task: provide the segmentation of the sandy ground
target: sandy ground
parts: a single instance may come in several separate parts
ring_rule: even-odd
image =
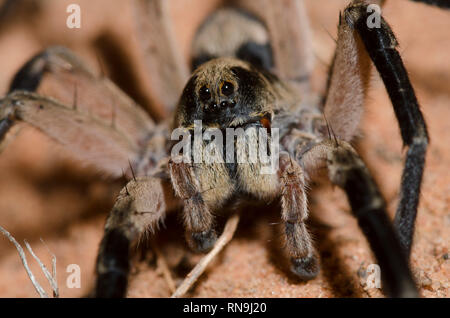
[[[50,256],[39,238],[43,239],[57,258],[58,279],[61,297],[78,297],[88,295],[94,280],[94,264],[105,218],[124,180],[115,181],[107,180],[95,172],[81,167],[64,156],[40,133],[27,128],[0,155],[0,225],[6,228],[21,242],[26,239],[46,264],[50,265]],[[276,206],[266,211],[245,211],[235,237],[209,268],[189,294],[193,297],[383,297],[377,289],[364,289],[364,270],[375,261],[350,211],[343,192],[324,183],[314,185],[310,195],[311,215],[310,227],[321,255],[321,274],[309,283],[300,283],[286,271],[279,242],[279,212]],[[450,177],[448,166],[450,159],[450,56],[450,13],[404,0],[388,1],[383,13],[396,33],[401,45],[400,49],[427,122],[431,138],[421,196],[412,256],[412,267],[423,297],[450,297],[449,229]],[[39,9],[31,6],[30,11],[22,10],[11,22],[7,19],[0,22],[0,94],[4,95],[15,71],[32,55],[48,45],[61,44],[70,47],[99,70],[98,55],[102,59],[109,75],[126,91],[157,118],[162,113],[153,106],[145,72],[138,54],[129,1],[113,0],[104,5],[106,0],[80,0],[83,17],[81,30],[68,30],[65,26],[67,0],[42,0]],[[362,138],[355,144],[372,171],[388,203],[391,216],[395,210],[404,155],[398,127],[389,101],[379,77],[375,74],[361,129]],[[316,58],[315,88],[322,91],[326,71],[333,52],[339,10],[344,8],[347,1],[309,0],[307,4],[312,23]],[[168,263],[176,283],[180,283],[184,276],[200,257],[189,252],[183,240],[182,229],[179,219],[173,215],[168,217],[164,228],[153,238]],[[137,253],[130,280],[129,297],[166,297],[170,295],[168,286],[156,264],[155,253],[149,247],[146,253]],[[37,296],[22,266],[16,251],[9,241],[0,237],[0,297],[33,297]],[[214,5],[215,1],[198,0],[188,1],[172,1],[172,11],[181,51],[188,56],[190,40],[197,24]],[[81,288],[67,288],[68,264],[78,264],[81,269]],[[113,39],[108,42],[129,64],[119,72],[105,50],[105,39]],[[32,269],[47,290],[45,279],[29,256]]]

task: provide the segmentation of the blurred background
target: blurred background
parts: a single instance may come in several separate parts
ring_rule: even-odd
[[[33,129],[25,127],[0,155],[0,225],[12,233],[18,241],[28,240],[39,257],[50,267],[51,257],[39,238],[44,240],[57,259],[58,279],[61,297],[79,297],[87,295],[94,283],[94,265],[105,219],[124,180],[112,181],[70,160],[45,137]],[[280,246],[276,243],[278,235],[273,223],[279,222],[279,213],[275,207],[270,213],[253,213],[244,217],[234,239],[210,267],[189,296],[202,297],[382,297],[379,291],[365,288],[365,270],[374,260],[341,191],[326,184],[317,184],[311,192],[311,228],[321,253],[322,270],[318,278],[307,283],[298,283],[279,262]],[[400,50],[429,127],[431,142],[428,152],[412,256],[413,271],[424,297],[449,297],[450,189],[450,120],[450,12],[405,0],[387,0],[382,13],[393,29],[400,43]],[[136,34],[131,0],[76,0],[81,8],[81,29],[66,28],[67,6],[76,1],[68,0],[2,0],[0,6],[0,95],[4,96],[16,71],[31,57],[48,46],[57,44],[68,47],[85,60],[97,73],[103,72],[158,120],[164,113],[154,102],[149,81],[150,77],[141,58]],[[356,145],[369,166],[389,205],[389,212],[394,215],[405,151],[391,105],[379,76],[374,72],[364,118],[361,127],[361,136]],[[170,291],[156,262],[155,245],[168,263],[176,282],[180,281],[200,257],[189,252],[183,240],[182,228],[176,216],[169,216],[165,227],[156,236],[148,252],[138,256],[130,280],[129,297],[168,297]],[[314,37],[312,44],[316,59],[313,87],[321,93],[324,89],[327,69],[333,54],[339,13],[349,1],[343,0],[305,0]],[[179,48],[185,58],[189,58],[191,40],[199,24],[222,1],[218,0],[170,0],[170,10]],[[14,246],[5,238],[0,236],[0,297],[37,297],[36,293],[26,274]],[[69,289],[66,285],[68,264],[78,264],[81,269],[81,289]],[[31,268],[43,286],[49,291],[48,284],[32,258],[28,256]]]

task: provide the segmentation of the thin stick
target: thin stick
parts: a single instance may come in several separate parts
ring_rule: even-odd
[[[55,254],[52,253],[47,245],[41,237],[40,239],[41,241],[44,245],[49,253],[52,257],[52,275],[54,282],[53,294],[54,298],[58,298],[59,296],[59,291],[57,282],[56,265],[56,258]]]
[[[45,276],[49,282],[50,285],[53,291],[53,295],[56,299],[57,298],[59,297],[59,293],[56,278],[56,258],[54,254],[50,252],[50,251],[41,238],[41,241],[46,247],[49,252],[52,256],[52,270],[53,274],[50,274],[50,273],[47,268],[37,256],[34,252],[29,244],[25,239],[24,241],[25,245],[30,253],[39,265]]]
[[[22,247],[9,232],[2,227],[0,225],[0,232],[6,236],[15,246],[19,254],[20,258],[27,273],[33,285],[40,296],[42,298],[49,298],[49,297],[45,291],[37,281],[30,269],[27,262],[26,257],[26,256]]]
[[[192,287],[205,270],[208,265],[212,260],[225,246],[232,238],[239,222],[239,215],[236,214],[229,218],[225,226],[224,230],[222,234],[218,239],[213,249],[199,261],[199,262],[193,269],[186,277],[185,279],[175,292],[172,294],[171,298],[183,297],[188,290]]]
[[[151,244],[157,258],[157,266],[161,271],[165,279],[171,293],[174,293],[176,289],[176,286],[171,274],[170,270],[168,266],[164,256],[159,249],[154,241],[152,241]]]

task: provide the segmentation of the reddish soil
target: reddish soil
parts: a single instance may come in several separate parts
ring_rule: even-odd
[[[49,267],[51,258],[39,239],[43,238],[56,257],[61,297],[80,297],[88,294],[94,282],[94,264],[105,218],[124,180],[111,181],[90,170],[83,168],[63,155],[41,133],[25,127],[0,155],[0,225],[7,229],[21,242],[28,240],[36,253]],[[365,289],[362,277],[366,267],[375,260],[350,211],[343,192],[324,183],[314,185],[311,194],[311,217],[310,228],[320,249],[322,270],[318,278],[303,284],[289,274],[282,260],[278,229],[279,213],[276,207],[270,211],[245,211],[234,239],[208,268],[189,296],[202,297],[383,297],[377,289]],[[428,152],[412,254],[412,267],[423,297],[450,297],[449,229],[450,177],[448,166],[450,159],[450,65],[449,61],[450,41],[450,12],[403,0],[391,1],[384,7],[384,14],[399,38],[401,52],[428,124],[431,142]],[[118,0],[108,1],[108,6],[104,5],[105,0],[80,0],[83,17],[81,30],[70,30],[65,27],[67,0],[41,2],[40,9],[23,10],[15,15],[14,21],[0,21],[0,94],[4,95],[14,73],[31,56],[48,45],[59,44],[70,47],[100,71],[97,55],[102,58],[108,74],[141,104],[157,115],[161,112],[152,105],[145,72],[137,50],[137,41],[134,35],[130,2]],[[361,126],[361,138],[355,144],[368,164],[388,203],[391,216],[395,210],[405,151],[391,105],[378,74],[374,75],[366,113]],[[310,14],[314,38],[313,45],[317,59],[314,81],[316,89],[323,90],[327,66],[332,56],[339,12],[348,1],[308,0],[306,4]],[[154,238],[168,263],[177,284],[200,257],[189,252],[183,240],[183,233],[178,217],[171,215]],[[38,297],[26,274],[15,249],[8,240],[0,237],[0,297]],[[128,297],[166,297],[170,295],[168,286],[156,264],[154,254],[150,247],[144,257],[135,257]],[[173,1],[172,11],[181,51],[187,56],[191,38],[196,26],[217,1],[195,0],[187,8],[185,1]],[[104,39],[109,39],[113,46],[128,62],[124,77],[133,79],[128,86],[115,71],[103,50]],[[82,276],[80,289],[68,289],[66,267],[70,264],[79,264]],[[49,289],[44,277],[29,254],[31,268],[45,288]]]

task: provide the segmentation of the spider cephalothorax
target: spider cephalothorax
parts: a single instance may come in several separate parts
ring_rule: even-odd
[[[18,121],[24,121],[38,128],[71,150],[74,157],[116,177],[124,173],[131,179],[121,192],[108,218],[98,255],[95,295],[101,297],[122,296],[126,294],[131,246],[146,232],[155,228],[168,211],[181,209],[188,243],[192,249],[205,251],[213,247],[216,237],[215,216],[232,201],[260,201],[280,200],[286,250],[293,272],[304,280],[313,279],[319,271],[318,255],[306,225],[308,214],[306,190],[309,181],[322,171],[327,171],[330,181],[345,191],[352,209],[381,267],[386,291],[390,296],[417,296],[417,291],[408,264],[428,136],[415,94],[396,48],[397,42],[390,27],[380,15],[380,26],[373,28],[366,23],[369,17],[368,1],[353,0],[340,17],[336,52],[330,69],[326,95],[323,99],[311,98],[315,94],[310,90],[311,56],[306,14],[301,0],[256,2],[252,0],[232,1],[239,9],[221,8],[201,25],[193,44],[193,74],[188,80],[186,66],[173,48],[175,40],[167,27],[167,1],[159,0],[136,1],[142,43],[155,42],[146,52],[150,69],[155,73],[154,90],[168,110],[176,108],[173,119],[156,124],[111,82],[92,73],[70,52],[61,48],[52,48],[35,57],[20,70],[13,82],[10,94],[0,102],[0,138]],[[361,115],[370,75],[371,60],[381,76],[394,106],[405,145],[409,146],[401,187],[401,197],[394,224],[388,218],[384,200],[363,161],[349,143],[355,135]],[[277,140],[277,165],[273,173],[262,173],[263,161],[247,162],[227,161],[229,153],[223,151],[216,162],[179,160],[179,154],[173,154],[170,130],[183,129],[191,136],[198,121],[204,126],[199,131],[256,128],[277,131],[276,137],[268,132],[266,142]],[[211,141],[202,141],[194,145],[191,151],[203,153]],[[232,159],[247,151],[237,147],[232,152]],[[182,90],[179,83],[187,83]],[[113,98],[114,106],[108,104]]]
[[[273,88],[263,74],[249,64],[240,60],[229,58],[221,58],[209,61],[198,68],[187,83],[176,111],[175,126],[188,128],[193,125],[195,120],[201,120],[205,126],[209,126],[221,128],[234,127],[251,122],[257,122],[265,118],[271,118],[273,113],[273,107],[276,103]]]

